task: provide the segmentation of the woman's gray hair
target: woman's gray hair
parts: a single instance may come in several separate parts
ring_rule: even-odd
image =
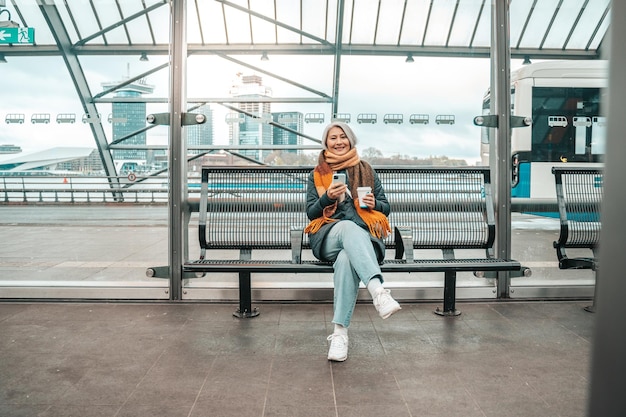
[[[325,150],[329,149],[328,148],[326,142],[328,135],[329,131],[334,127],[338,127],[343,130],[347,137],[351,145],[351,149],[355,147],[357,143],[357,138],[355,134],[350,127],[346,123],[338,121],[334,121],[326,126],[323,132],[322,139],[322,145]]]

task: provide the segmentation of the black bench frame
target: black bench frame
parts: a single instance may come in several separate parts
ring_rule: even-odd
[[[206,166],[202,168],[201,196],[199,206],[199,242],[201,251],[199,259],[184,262],[183,273],[201,276],[205,273],[224,272],[239,273],[239,308],[233,315],[243,318],[258,316],[258,310],[251,307],[251,273],[332,273],[333,269],[330,263],[303,260],[301,254],[308,242],[302,231],[305,225],[306,179],[313,167],[285,167],[251,166],[240,167]],[[444,276],[443,310],[438,309],[434,312],[444,316],[455,316],[461,313],[456,308],[456,274],[463,271],[484,272],[510,271],[517,276],[530,274],[528,268],[522,267],[518,261],[494,258],[495,220],[489,168],[480,167],[434,168],[430,167],[376,167],[391,205],[390,221],[395,234],[386,241],[388,249],[395,249],[395,259],[386,259],[381,265],[382,273],[403,272],[443,272]],[[257,241],[252,230],[244,228],[233,235],[222,221],[207,221],[207,214],[213,214],[215,210],[234,216],[242,215],[241,221],[255,221],[254,217],[272,211],[281,218],[296,213],[303,218],[292,224],[290,230],[271,237],[269,241]],[[256,249],[291,249],[291,259],[265,260],[252,260],[252,251]],[[266,175],[277,175],[292,179],[297,184],[297,189],[272,193]],[[468,217],[457,223],[469,230],[439,232],[436,222],[442,225],[453,212]],[[239,249],[239,260],[211,259],[206,256],[213,249]],[[413,249],[440,249],[442,254],[442,259],[413,259]],[[456,259],[454,249],[484,249],[485,257],[467,259]],[[461,239],[457,235],[475,233],[471,225],[478,222],[481,236]],[[422,217],[412,223],[400,218],[393,220],[394,213]],[[435,177],[439,183],[422,184]],[[286,201],[273,201],[279,196]],[[255,190],[256,196],[249,193],[250,189]],[[257,218],[256,224],[264,221]],[[401,192],[393,188],[402,187]],[[435,223],[424,220],[431,218]]]
[[[597,251],[600,237],[601,224],[600,219],[600,208],[603,196],[603,172],[600,168],[590,167],[574,167],[558,166],[552,168],[555,181],[557,201],[559,210],[560,232],[558,240],[553,242],[559,264],[559,269],[590,269],[594,271],[596,280],[595,290],[597,294],[599,268]],[[592,251],[592,257],[572,257],[567,254],[568,248],[586,248]],[[595,293],[593,306],[584,307],[588,312],[595,312]]]

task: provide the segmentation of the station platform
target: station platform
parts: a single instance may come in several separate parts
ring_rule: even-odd
[[[589,301],[459,302],[463,315],[443,318],[432,313],[438,303],[403,304],[403,309],[387,320],[380,320],[370,302],[359,302],[350,330],[350,350],[347,362],[333,363],[327,361],[327,336],[332,330],[332,305],[327,303],[261,303],[259,317],[242,320],[231,317],[236,305],[209,303],[115,302],[0,302],[0,416],[159,417],[239,416],[342,417],[347,416],[546,417],[585,417],[590,381],[590,364],[594,315],[582,310]]]

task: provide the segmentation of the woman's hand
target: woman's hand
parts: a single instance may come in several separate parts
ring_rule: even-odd
[[[370,192],[363,197],[360,202],[364,203],[368,208],[369,209],[374,209],[375,205],[375,199],[374,194]]]
[[[329,198],[333,200],[337,200],[342,196],[344,195],[347,190],[347,185],[342,183],[332,183],[326,192]]]

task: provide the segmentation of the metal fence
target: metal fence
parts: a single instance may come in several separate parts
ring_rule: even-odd
[[[153,177],[141,177],[133,175],[126,177],[86,176],[0,176],[0,203],[44,203],[56,204],[122,203],[164,204],[168,202],[169,183],[168,177],[163,176]],[[189,195],[199,194],[200,188],[200,178],[191,177],[188,181]]]

